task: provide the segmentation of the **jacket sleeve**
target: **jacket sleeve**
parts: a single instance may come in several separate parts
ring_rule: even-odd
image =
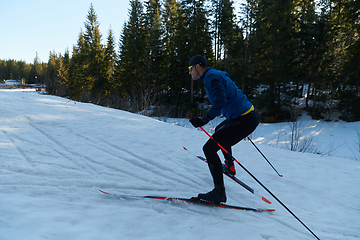
[[[221,111],[224,107],[227,101],[226,99],[226,95],[225,88],[223,84],[220,80],[216,79],[212,79],[210,83],[210,90],[209,92],[212,96],[213,101],[210,109],[206,115],[207,120],[211,120],[221,113]]]

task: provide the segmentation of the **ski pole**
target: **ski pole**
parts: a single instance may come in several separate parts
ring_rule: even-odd
[[[247,137],[248,139],[252,144],[259,152],[265,159],[277,174],[281,177],[283,177],[283,175],[279,174],[279,173],[271,163],[260,150],[248,136]]]
[[[229,157],[241,166],[254,180],[258,183],[273,197],[297,220],[313,235],[316,239],[320,240],[320,238],[306,225],[300,219],[278,198],[260,181],[248,170],[236,159],[222,146],[207,132],[200,126],[199,128],[215,142],[227,155]]]

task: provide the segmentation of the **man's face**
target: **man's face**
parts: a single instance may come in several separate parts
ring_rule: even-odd
[[[200,79],[200,75],[198,70],[196,69],[196,65],[194,66],[190,66],[189,69],[189,73],[192,77],[193,80],[197,80]]]

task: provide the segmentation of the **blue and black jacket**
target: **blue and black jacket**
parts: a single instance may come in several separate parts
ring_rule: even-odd
[[[211,120],[221,113],[229,120],[234,119],[242,115],[244,115],[253,110],[253,106],[247,98],[231,79],[229,73],[213,69],[213,67],[209,67],[203,74],[199,79],[204,83],[207,95],[209,100],[212,105],[205,117],[209,120]]]

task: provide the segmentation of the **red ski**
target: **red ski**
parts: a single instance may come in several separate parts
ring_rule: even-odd
[[[231,209],[244,210],[257,212],[261,212],[268,211],[266,212],[275,211],[275,209],[254,208],[249,207],[235,206],[226,204],[209,202],[201,200],[200,199],[196,197],[188,198],[166,197],[160,196],[149,196],[121,194],[115,194],[104,191],[99,189],[100,192],[117,197],[129,199],[140,198],[144,199],[161,200],[177,202],[183,202],[202,205],[216,207],[226,208]]]

